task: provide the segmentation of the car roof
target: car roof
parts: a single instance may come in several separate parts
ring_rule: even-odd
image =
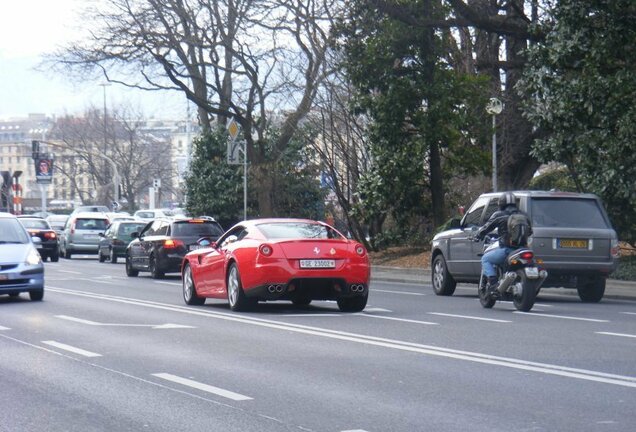
[[[105,213],[99,212],[79,212],[75,214],[72,216],[76,219],[85,218],[104,219],[108,219],[107,215]]]
[[[528,197],[551,198],[577,198],[594,199],[598,199],[597,195],[590,193],[584,193],[561,191],[553,191],[531,190],[516,190],[511,192],[517,197],[521,197],[523,196]],[[487,197],[500,196],[504,191],[496,192],[485,193],[480,196]]]
[[[16,216],[10,213],[2,212],[0,212],[0,218],[16,218]]]

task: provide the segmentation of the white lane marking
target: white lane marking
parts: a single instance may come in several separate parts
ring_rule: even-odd
[[[195,316],[218,319],[285,331],[345,341],[398,350],[498,366],[564,377],[627,387],[636,388],[636,377],[615,374],[551,364],[535,362],[519,359],[459,350],[371,336],[303,325],[243,316],[235,314],[205,310],[138,299],[73,290],[57,287],[47,286],[48,292],[84,297],[155,309],[182,313]],[[370,317],[374,315],[365,315]]]
[[[512,321],[487,318],[473,316],[469,316],[443,313],[429,312],[428,314],[440,316],[459,318],[477,320],[488,321],[502,323],[511,323]]]
[[[64,344],[54,341],[42,341],[42,343],[64,350],[87,357],[101,357],[101,354],[99,354],[68,345]]]
[[[175,282],[158,281],[154,281],[154,283],[167,285],[176,286],[180,286],[183,284]]]
[[[374,318],[404,322],[419,324],[428,325],[439,325],[438,323],[432,322],[422,321],[402,318],[382,316],[378,315],[371,315],[363,312],[361,313],[354,314],[357,315],[372,318]]]
[[[342,314],[337,314],[327,313],[323,314],[317,313],[312,314],[308,313],[309,314],[285,314],[284,317],[340,317],[344,315]]]
[[[236,401],[250,400],[253,398],[213,386],[177,376],[166,373],[154,373],[153,376],[172,382],[187,386],[193,388],[227,398]]]
[[[0,326],[0,331],[9,330],[10,330],[10,328],[2,326]]]
[[[387,309],[375,307],[366,307],[364,310],[364,312],[387,312],[389,313],[393,311]]]
[[[81,272],[67,270],[63,270],[57,269],[58,272],[63,273],[76,274],[80,275],[84,273]]]
[[[360,429],[356,429],[354,430],[344,430],[340,432],[368,432],[368,431]]]
[[[370,291],[379,292],[389,293],[396,294],[410,295],[419,296],[425,296],[426,294],[421,293],[407,292],[399,291],[385,290],[377,289],[373,289]]]
[[[93,326],[101,326],[124,327],[149,327],[153,329],[166,329],[189,328],[195,328],[197,327],[169,323],[156,325],[157,324],[131,324],[109,323],[101,323],[97,322],[74,317],[63,315],[56,315],[55,317],[57,318],[75,322]]]
[[[591,322],[602,323],[607,323],[611,321],[606,320],[595,319],[578,317],[566,316],[559,315],[547,314],[528,312],[514,311],[514,313],[533,316],[537,317],[554,318],[558,319],[575,320]]]
[[[636,315],[636,312],[621,312],[622,314],[635,315]]]
[[[614,336],[625,337],[632,338],[636,338],[636,335],[628,334],[617,333],[607,332],[595,332],[596,334]]]

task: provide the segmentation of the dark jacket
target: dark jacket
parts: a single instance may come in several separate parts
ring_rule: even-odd
[[[526,216],[524,212],[520,211],[515,205],[510,205],[504,209],[494,212],[484,226],[479,229],[476,238],[481,240],[489,233],[498,228],[499,243],[500,247],[508,247],[508,218],[511,214],[520,213]],[[532,233],[531,224],[528,217],[528,224],[530,227],[530,234]],[[527,246],[527,244],[519,246]]]

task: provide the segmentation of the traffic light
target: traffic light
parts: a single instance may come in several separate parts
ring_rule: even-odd
[[[40,147],[40,142],[36,140],[32,140],[32,157],[34,160],[38,158],[39,157]]]
[[[153,188],[155,188],[156,189],[161,187],[161,179],[153,179]]]

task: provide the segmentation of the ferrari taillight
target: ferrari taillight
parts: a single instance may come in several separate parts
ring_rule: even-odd
[[[265,256],[271,256],[273,252],[273,248],[270,245],[266,244],[262,244],[261,246],[260,244],[259,251],[260,253]]]
[[[356,254],[360,256],[364,256],[366,252],[365,248],[362,245],[358,244],[355,248]]]
[[[167,249],[171,249],[179,247],[184,245],[182,241],[178,240],[170,239],[168,239],[164,241],[163,247]]]

